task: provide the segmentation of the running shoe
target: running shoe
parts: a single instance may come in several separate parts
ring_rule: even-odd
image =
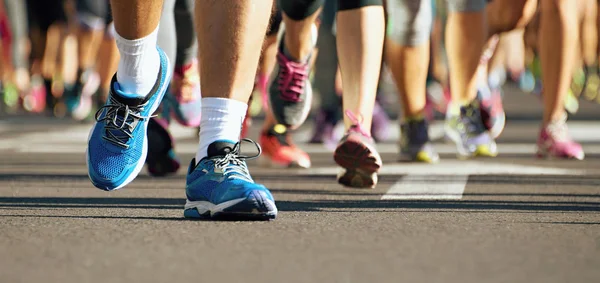
[[[573,74],[571,83],[570,88],[571,92],[577,97],[581,97],[582,94],[584,94],[584,90],[587,82],[587,78],[586,71],[584,68],[578,68]]]
[[[293,129],[299,127],[306,119],[310,111],[313,97],[312,88],[309,78],[310,70],[310,58],[304,62],[295,62],[284,54],[283,49],[283,44],[280,44],[280,48],[277,57],[276,76],[271,85],[269,90],[270,108],[276,119],[279,123]]]
[[[478,83],[477,88],[477,98],[483,124],[490,133],[493,139],[497,138],[503,130],[505,125],[505,114],[502,103],[502,98],[501,87],[506,79],[501,77],[507,73],[503,70],[496,70],[489,73],[487,71],[489,61],[493,55],[499,42],[499,36],[496,35],[490,39],[488,46],[481,56],[477,76]]]
[[[100,85],[100,77],[94,70],[88,69],[80,74],[79,78],[71,91],[65,91],[64,101],[68,114],[74,119],[78,121],[86,119],[91,113],[93,105],[93,97]]]
[[[188,127],[197,127],[200,125],[201,115],[201,100],[200,77],[197,58],[192,61],[192,62],[184,66],[179,66],[175,68],[173,76],[172,91],[167,96],[168,99],[171,106],[172,115],[179,124]]]
[[[52,96],[47,94],[47,90],[46,88],[45,81],[39,76],[34,75],[31,80],[31,87],[28,93],[23,96],[22,104],[24,109],[29,112],[34,113],[41,113],[45,111],[47,102],[47,97]]]
[[[100,189],[109,191],[121,188],[130,183],[139,173],[143,167],[146,160],[148,145],[147,130],[150,118],[160,105],[170,83],[171,73],[169,60],[164,52],[157,47],[160,59],[160,69],[155,85],[150,93],[142,97],[127,94],[122,92],[115,75],[111,83],[108,102],[96,112],[95,118],[96,122],[92,130],[88,141],[87,156],[88,175],[93,185]]]
[[[516,81],[519,87],[522,91],[526,93],[530,93],[534,91],[535,89],[536,84],[536,80],[534,76],[529,70],[524,70],[526,71],[521,72],[516,79]]]
[[[599,73],[598,66],[593,66],[595,67],[590,67],[586,68],[586,75],[587,79],[586,80],[586,84],[584,90],[584,97],[588,100],[593,101],[597,99],[598,97],[598,93],[600,90],[600,77]]]
[[[334,152],[334,161],[345,170],[337,176],[338,183],[348,187],[361,188],[374,188],[378,180],[377,173],[383,164],[380,156],[375,147],[375,142],[368,132],[363,129],[357,117],[351,111],[346,111],[346,115],[351,119],[353,124],[348,130],[344,137],[340,141]]]
[[[372,119],[371,134],[375,141],[378,142],[386,141],[390,135],[390,122],[389,118],[387,114],[381,105],[376,101],[374,106]]]
[[[18,107],[19,97],[19,91],[16,85],[12,83],[4,83],[0,82],[0,95],[1,99],[0,104],[0,109],[3,109],[7,113],[15,113]]]
[[[315,116],[314,131],[309,143],[318,144],[324,144],[326,147],[334,149],[336,146],[339,138],[335,138],[334,129],[338,121],[336,112],[322,109],[320,109]]]
[[[400,151],[399,161],[406,162],[414,162],[437,163],[439,160],[439,156],[431,144],[428,132],[428,123],[426,119],[422,118],[418,119],[409,119],[401,124]]]
[[[503,131],[505,126],[506,119],[505,114],[503,107],[501,89],[496,88],[494,89],[487,89],[478,91],[477,95],[477,99],[479,100],[481,108],[481,115],[484,125],[489,132],[492,138],[494,139],[498,138]]]
[[[481,112],[478,100],[475,100],[469,104],[458,108],[454,106],[449,107],[446,118],[445,127],[445,135],[456,144],[459,158],[465,158],[479,156],[483,156],[492,157],[497,155],[497,147],[495,141],[487,131],[481,116]]]
[[[579,108],[579,101],[577,97],[571,90],[567,90],[569,91],[565,97],[564,103],[564,107],[567,112],[571,114],[575,114],[578,112]]]
[[[583,160],[585,156],[584,152],[580,144],[572,140],[569,134],[567,125],[566,124],[566,114],[565,118],[549,124],[541,130],[537,143],[537,156],[540,158],[555,158],[570,159]]]
[[[218,218],[223,218],[241,220],[248,219],[265,220],[274,219],[277,214],[277,210],[274,199],[269,190],[262,185],[255,183],[250,174],[245,160],[259,157],[261,149],[259,145],[248,139],[243,139],[257,147],[259,153],[254,156],[244,156],[240,154],[241,141],[236,143],[224,140],[216,141],[209,145],[207,152],[208,156],[200,160],[197,164],[195,158],[191,162],[187,176],[186,189],[187,200],[184,211],[184,217],[205,219]]]
[[[270,128],[267,132],[261,133],[259,141],[262,146],[263,152],[262,160],[266,162],[262,164],[269,165],[273,165],[281,167],[296,168],[310,168],[311,164],[309,155],[293,144],[292,140],[287,129],[284,125],[278,124]]]
[[[168,122],[166,119],[157,117],[152,117],[149,122],[147,131],[148,139],[148,152],[146,160],[146,163],[148,171],[152,176],[160,177],[176,173],[180,167],[180,163],[175,154],[174,147],[174,140],[168,130]]]

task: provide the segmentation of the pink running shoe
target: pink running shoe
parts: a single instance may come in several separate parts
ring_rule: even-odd
[[[378,182],[377,173],[383,164],[380,156],[375,147],[374,141],[370,134],[362,128],[356,116],[350,111],[346,111],[346,115],[352,120],[353,124],[348,130],[346,134],[339,143],[334,153],[334,159],[336,163],[346,170],[338,176],[338,183],[348,187],[361,188],[374,188]]]
[[[192,62],[184,66],[176,67],[173,75],[171,95],[168,96],[171,103],[172,116],[182,125],[188,127],[197,127],[200,125],[201,115],[201,101],[200,78],[197,59],[194,59]]]
[[[568,129],[566,123],[566,119],[562,119],[562,120],[551,123],[542,129],[537,144],[537,157],[542,158],[554,158],[583,160],[585,156],[584,152],[580,144],[572,140],[568,132]]]
[[[31,82],[31,87],[28,93],[24,95],[22,103],[25,110],[32,113],[42,113],[46,109],[47,103],[47,91],[43,79],[39,76],[33,76]]]
[[[278,123],[282,124],[291,129],[296,129],[305,121],[310,111],[313,95],[311,84],[309,79],[310,69],[310,58],[305,62],[296,62],[289,58],[285,55],[281,46],[277,56],[276,77],[270,86],[269,93],[270,108]]]

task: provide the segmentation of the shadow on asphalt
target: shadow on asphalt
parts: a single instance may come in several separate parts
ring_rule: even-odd
[[[493,175],[470,175],[468,181],[470,185],[485,184],[491,185],[496,184],[505,185],[503,184],[551,185],[595,186],[600,186],[600,176],[594,175],[575,175],[571,176],[567,175]],[[89,182],[89,177],[85,174],[61,174],[45,173],[41,174],[27,173],[0,173],[0,182],[31,182],[37,180],[42,180],[46,182],[81,181]],[[307,182],[316,183],[335,184],[335,175],[311,174],[292,174],[288,175],[274,174],[264,175],[261,173],[253,174],[254,179],[258,182],[278,181],[287,182]],[[447,183],[456,181],[456,175],[428,175],[410,174],[416,178],[412,181],[416,184],[431,183]],[[142,182],[148,182],[182,180],[183,176],[155,177],[147,175],[139,175],[136,180]],[[400,174],[388,174],[379,176],[379,185],[393,184],[406,175]],[[345,192],[349,194],[352,192],[368,194],[367,191],[340,189],[340,192]],[[272,187],[273,191],[277,191],[278,187]]]
[[[524,223],[541,224],[545,224],[562,225],[600,225],[600,222],[580,222],[574,221],[572,222],[526,222]]]
[[[600,212],[600,202],[576,201],[505,201],[483,200],[438,201],[416,200],[327,200],[305,201],[283,201],[276,201],[279,211],[297,212],[338,211],[342,210],[350,212],[357,210],[364,212],[384,212],[390,209],[409,209],[416,211],[428,212],[432,210],[454,212],[467,211],[499,211],[506,210],[510,211],[585,212]],[[79,198],[45,197],[40,198],[26,197],[0,197],[0,208],[87,208],[91,209],[104,208],[149,209],[182,209],[185,200],[177,198]],[[564,194],[560,197],[575,197],[579,195]]]

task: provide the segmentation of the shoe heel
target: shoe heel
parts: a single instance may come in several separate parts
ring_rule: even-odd
[[[380,157],[377,152],[371,149],[366,145],[360,142],[348,140],[337,147],[334,153],[334,161],[340,166],[348,170],[359,170],[368,174],[375,173],[381,168],[382,162]]]
[[[378,177],[377,173],[373,172],[369,173],[359,169],[347,169],[338,176],[338,183],[344,186],[354,188],[362,188],[373,189],[376,185],[378,181]]]

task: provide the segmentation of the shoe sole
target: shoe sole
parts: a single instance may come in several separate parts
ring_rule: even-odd
[[[493,139],[497,139],[502,133],[505,127],[506,122],[506,118],[505,113],[502,113],[502,115],[496,119],[499,119],[492,127],[488,128],[488,130],[490,134]]]
[[[134,169],[124,181],[120,182],[120,184],[116,186],[108,186],[94,182],[88,169],[88,177],[94,186],[100,189],[108,191],[117,190],[122,188],[132,182],[139,174],[145,165],[148,149],[148,140],[147,133],[149,122],[149,118],[143,122],[144,130],[144,137],[142,150],[142,154]],[[166,73],[165,83],[164,84],[158,93],[159,95],[158,99],[149,111],[151,116],[158,108],[164,98],[167,89],[170,83],[172,76],[172,71],[170,65],[170,61],[164,53]],[[87,167],[90,168],[89,151],[89,145],[86,149],[86,161]],[[95,123],[88,135],[88,145],[96,126],[100,123]]]
[[[252,197],[235,199],[216,205],[207,201],[193,201],[187,200],[185,205],[184,214],[184,218],[211,220],[268,220],[275,219],[278,212],[274,202],[265,197],[264,192],[257,192],[252,193]]]
[[[338,146],[334,153],[334,161],[340,166],[346,170],[339,175],[338,176],[338,183],[348,187],[357,188],[374,188],[378,182],[377,173],[382,165],[381,157],[380,157],[375,148],[363,142],[350,138]]]
[[[574,156],[559,156],[551,154],[548,151],[544,150],[538,149],[535,154],[536,158],[540,159],[553,160],[576,160],[581,161],[585,159],[585,153],[583,152],[582,151],[580,155]]]

